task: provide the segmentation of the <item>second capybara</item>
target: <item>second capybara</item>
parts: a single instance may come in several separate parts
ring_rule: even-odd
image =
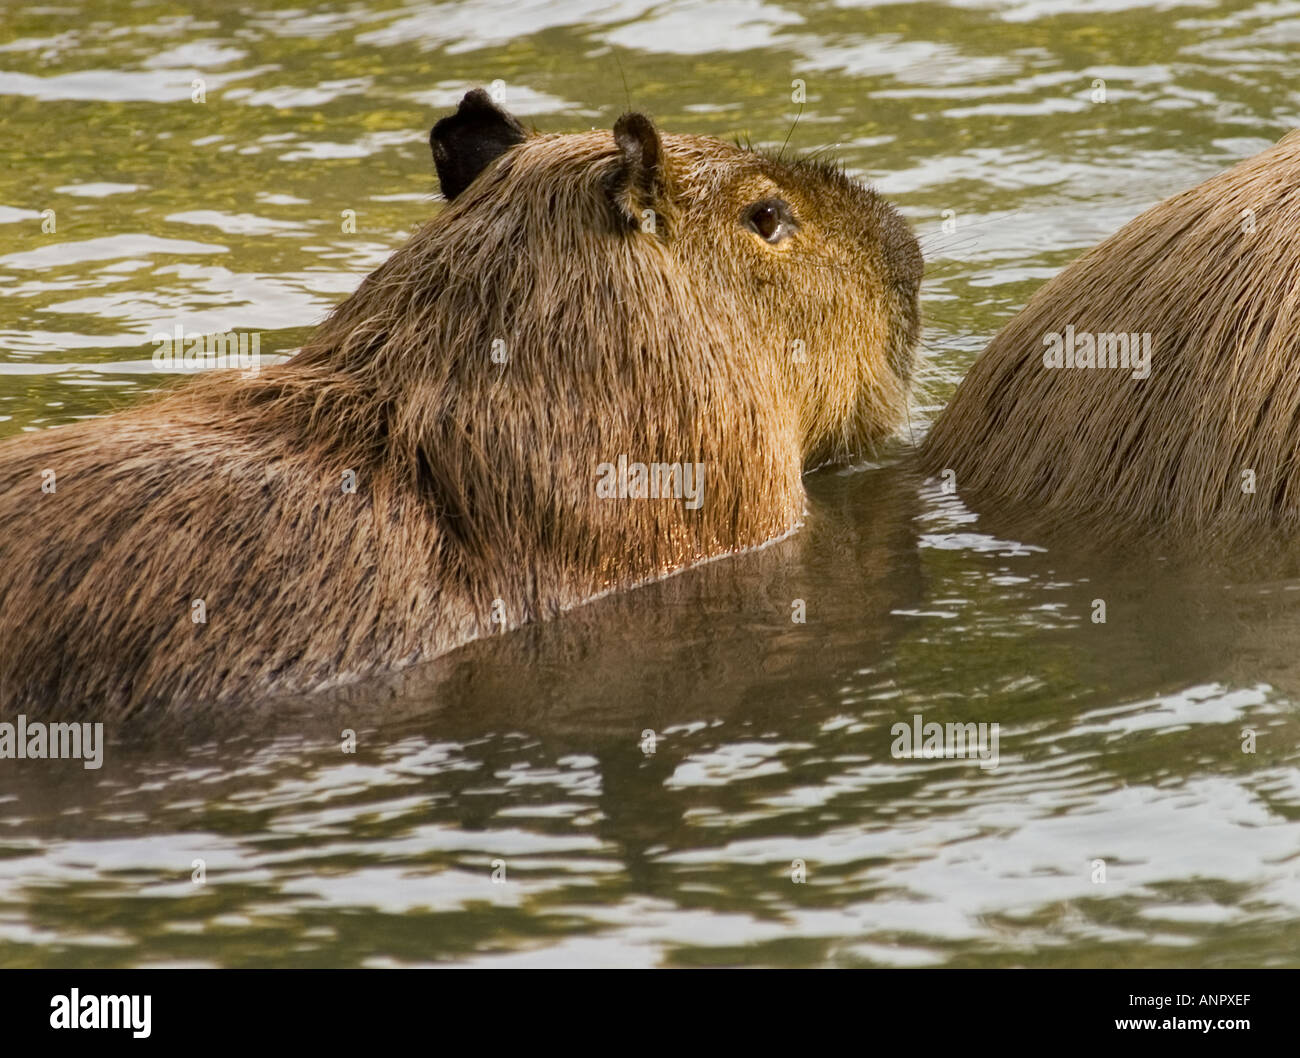
[[[1297,130],[1271,148],[1144,212],[1056,276],[999,332],[974,364],[922,446],[925,469],[950,474],[959,492],[978,509],[1012,511],[1089,545],[1145,536],[1196,548],[1254,537],[1293,539],[1300,526],[1300,141]]]
[[[254,374],[210,373],[131,411],[9,439],[0,445],[0,702],[8,709],[121,718],[157,708],[183,710],[316,689],[436,656],[483,635],[554,616],[589,599],[765,542],[797,528],[804,511],[803,471],[859,456],[896,429],[905,411],[917,334],[921,255],[910,229],[889,204],[830,165],[774,157],[704,137],[661,134],[645,115],[625,114],[609,133],[532,134],[477,90],[434,126],[430,141],[446,205],[339,306],[292,359]]]

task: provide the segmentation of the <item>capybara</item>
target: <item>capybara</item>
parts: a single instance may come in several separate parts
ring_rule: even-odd
[[[309,691],[440,655],[477,637],[553,616],[592,598],[761,544],[796,529],[805,509],[804,470],[857,457],[897,429],[905,411],[917,335],[921,254],[909,227],[885,200],[827,164],[769,156],[706,137],[661,134],[643,114],[624,114],[609,133],[532,134],[478,90],[432,128],[431,146],[446,205],[334,311],[293,358],[252,375],[210,372],[133,411],[9,439],[0,446],[0,686],[4,706],[120,717]]]
[[[1092,542],[1144,536],[1218,548],[1247,534],[1283,539],[1300,531],[1300,132],[1293,132],[1268,150],[1148,210],[1058,274],[998,333],[968,373],[923,445],[922,464],[930,471],[953,470],[958,491],[978,508],[1011,509]]]

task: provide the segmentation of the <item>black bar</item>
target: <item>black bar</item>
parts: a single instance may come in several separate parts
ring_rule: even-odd
[[[434,1052],[448,1045],[491,1048],[512,1037],[583,1048],[619,1048],[639,1039],[645,1046],[696,1047],[705,1039],[736,1045],[752,1040],[769,1052],[778,1041],[818,1048],[849,1033],[863,1047],[877,1046],[891,1037],[908,1046],[952,1041],[1035,1050],[1100,1042],[1159,1047],[1273,1045],[1294,1049],[1296,970],[850,970],[838,971],[692,970],[655,974],[651,972],[402,970],[161,970],[19,970],[0,973],[0,1011],[5,1053],[20,1055],[23,1048],[75,1043],[80,1050],[110,1047],[247,1045],[272,1041],[341,1046],[423,1038]],[[70,1011],[75,988],[79,1023],[106,1015],[141,1026],[148,996],[147,1037],[134,1028],[52,1027]],[[136,997],[133,1008],[115,1000],[104,1005],[102,997]]]

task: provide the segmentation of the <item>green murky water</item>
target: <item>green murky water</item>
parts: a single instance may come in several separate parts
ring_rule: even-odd
[[[0,762],[0,965],[710,964],[1219,966],[1300,964],[1300,579],[1114,557],[1085,559],[1001,532],[898,464],[814,476],[806,529],[771,548],[583,609],[558,623],[471,647],[437,669],[288,716],[246,718],[227,730],[111,745],[103,769]],[[988,336],[1064,263],[1154,201],[1264,147],[1300,121],[1300,3],[970,0],[954,4],[597,0],[177,3],[0,4],[0,431],[31,430],[111,411],[161,383],[150,362],[155,331],[261,331],[263,354],[287,351],[436,207],[426,130],[470,86],[502,80],[511,109],[547,131],[609,124],[631,101],[671,129],[782,142],[793,119],[791,80],[804,79],[810,101],[791,143],[833,152],[895,199],[925,236],[928,364],[914,428],[943,401]],[[892,759],[890,725],[919,713],[927,720],[999,723],[1000,764]],[[358,731],[357,753],[340,752],[341,728]],[[793,598],[807,601],[807,624],[790,622]]]

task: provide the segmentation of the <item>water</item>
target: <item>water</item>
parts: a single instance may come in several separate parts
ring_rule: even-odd
[[[974,515],[899,461],[811,477],[808,525],[791,539],[464,651],[440,667],[273,714],[251,709],[219,728],[115,741],[101,770],[6,760],[0,785],[0,965],[597,965],[1164,966],[1300,965],[1300,580],[1246,560],[1187,568],[1129,553],[1083,555]],[[514,112],[546,131],[609,125],[630,101],[669,128],[781,144],[792,124],[791,80],[805,79],[810,102],[790,141],[802,150],[826,147],[897,201],[925,239],[926,381],[911,428],[919,433],[990,335],[1072,257],[1166,194],[1199,181],[1300,124],[1300,3],[970,0],[955,4],[777,4],[771,0],[243,3],[100,2],[0,6],[0,411],[3,434],[109,413],[157,386],[150,339],[157,330],[262,331],[262,354],[284,354],[436,207],[426,130],[469,87],[501,79]],[[891,758],[891,724],[919,712],[926,720],[1000,723],[1000,765]]]

